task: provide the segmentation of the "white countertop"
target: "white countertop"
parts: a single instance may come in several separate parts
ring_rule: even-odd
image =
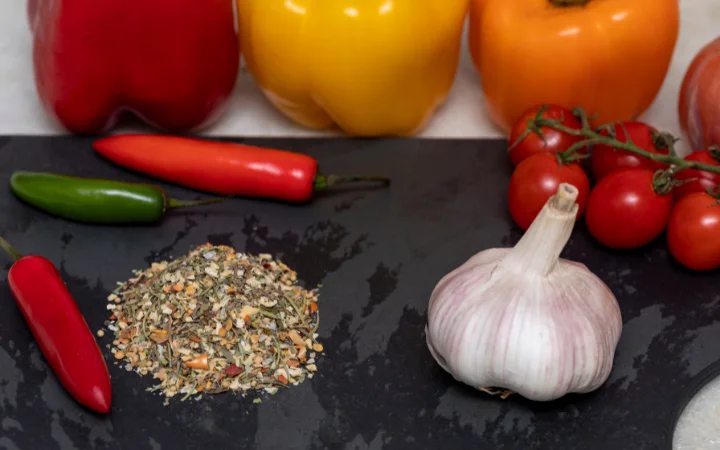
[[[31,40],[25,13],[25,2],[18,0],[3,0],[0,4],[0,95],[0,134],[22,134],[43,135],[64,133],[46,117],[36,97],[33,81],[31,58]],[[680,0],[682,14],[680,35],[671,67],[665,83],[654,104],[642,118],[659,129],[673,133],[677,137],[681,136],[677,118],[677,104],[678,90],[688,64],[700,48],[720,33],[716,25],[720,20],[720,0]],[[425,137],[500,137],[501,133],[490,123],[485,112],[478,76],[465,46],[454,87],[447,102],[420,136]],[[265,100],[249,75],[241,75],[234,96],[224,117],[212,127],[203,133],[219,136],[316,136],[330,134],[305,130],[291,123],[273,109]],[[681,143],[678,150],[683,153],[686,147]]]
[[[25,13],[25,2],[20,0],[1,0],[0,6],[0,134],[52,135],[64,133],[46,117],[37,99],[33,82],[31,56],[31,40]],[[678,90],[688,65],[700,48],[720,34],[720,0],[681,0],[681,29],[672,64],[663,88],[651,108],[641,119],[660,129],[681,137],[677,114]],[[455,85],[448,100],[420,137],[492,138],[503,136],[489,121],[485,113],[479,81],[466,48],[464,47]],[[290,136],[301,137],[331,135],[302,129],[289,122],[266,102],[248,74],[242,74],[226,115],[204,134],[218,136]],[[706,388],[689,406],[679,425],[676,435],[675,449],[720,449],[720,378]],[[688,148],[681,142],[677,150],[684,155]]]

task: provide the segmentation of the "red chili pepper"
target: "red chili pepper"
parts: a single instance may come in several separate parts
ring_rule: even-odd
[[[119,165],[161,179],[195,189],[218,194],[270,198],[292,202],[308,202],[314,193],[332,186],[351,182],[374,181],[389,185],[389,179],[382,177],[341,177],[332,175],[326,176],[318,173],[318,162],[308,155],[286,151],[231,143],[171,136],[134,134],[113,136],[96,141],[93,146],[99,154]]]
[[[22,256],[0,236],[0,246],[17,260],[8,273],[9,286],[24,317],[43,354],[61,383],[79,403],[97,412],[106,413],[111,409],[111,385],[108,370],[99,347],[93,335],[55,266],[48,260],[39,256]]]

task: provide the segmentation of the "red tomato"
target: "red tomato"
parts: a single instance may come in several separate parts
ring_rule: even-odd
[[[694,179],[693,181],[688,181],[675,187],[673,191],[677,200],[693,192],[706,192],[706,188],[711,188],[720,185],[720,174],[692,169],[687,169],[677,172],[673,177],[679,181]],[[691,153],[683,159],[715,166],[720,166],[720,162],[713,157],[708,149]]]
[[[508,193],[508,200],[510,213],[515,223],[523,229],[527,230],[548,200],[552,196],[556,193],[561,183],[568,183],[576,187],[580,193],[576,201],[579,207],[578,212],[578,217],[583,213],[590,189],[589,179],[579,164],[575,163],[560,165],[555,154],[542,153],[531,156],[522,162],[516,169],[511,178]]]
[[[706,193],[696,192],[688,195],[678,202],[672,212],[667,231],[667,237],[670,252],[676,260],[684,266],[693,270],[702,271],[712,270],[720,267],[720,207],[715,199]]]
[[[604,145],[595,145],[592,150],[590,164],[593,177],[596,182],[615,170],[630,168],[646,168],[655,170],[664,169],[668,166],[627,151]],[[614,125],[614,130],[618,141],[625,143],[627,139],[623,126],[630,137],[631,142],[641,149],[649,152],[668,155],[669,149],[655,147],[653,140],[652,133],[655,129],[644,123],[630,121]],[[608,136],[607,130],[602,130],[599,135]]]
[[[655,240],[666,228],[673,205],[673,196],[669,194],[661,195],[656,193],[653,186],[654,169],[623,169],[611,173],[600,180],[591,193],[588,202],[586,214],[586,222],[591,235],[603,245],[617,249],[629,249],[641,247]]]
[[[542,127],[541,131],[545,137],[545,141],[535,133],[530,133],[514,147],[509,150],[509,155],[515,168],[525,159],[537,153],[553,153],[565,151],[573,144],[583,139],[548,127]],[[541,117],[560,120],[563,125],[569,128],[580,129],[581,124],[571,111],[563,107],[555,105],[548,105]],[[536,106],[528,110],[520,117],[511,130],[509,137],[509,146],[515,144],[527,128],[527,122],[536,117],[540,106]]]

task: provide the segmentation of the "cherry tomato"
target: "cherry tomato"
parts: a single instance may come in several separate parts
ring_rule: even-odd
[[[677,203],[672,212],[668,226],[667,233],[668,244],[670,252],[677,261],[684,266],[693,270],[702,271],[712,270],[720,267],[720,205],[717,205],[718,200],[703,192],[695,192],[685,196]]]
[[[674,178],[679,181],[694,180],[685,182],[675,187],[673,191],[677,200],[693,192],[706,192],[707,188],[711,188],[720,185],[720,174],[692,169],[687,169],[679,171],[675,174]],[[708,149],[691,153],[683,159],[715,166],[720,166],[720,161],[713,156],[714,150]]]
[[[666,228],[673,205],[673,194],[657,194],[653,187],[654,169],[623,169],[611,173],[600,180],[590,194],[585,217],[588,228],[592,236],[605,246],[617,249],[629,249],[641,247],[655,240]]]
[[[512,147],[527,129],[527,122],[536,117],[541,106],[536,106],[528,110],[520,117],[511,130],[509,137],[509,145],[513,148],[509,149],[509,155],[515,168],[524,160],[530,156],[539,153],[553,153],[565,151],[573,144],[583,139],[548,127],[542,127],[541,131],[545,139],[532,132],[526,135],[522,141],[518,142],[516,146]],[[555,105],[548,105],[541,117],[552,119],[562,120],[562,124],[568,128],[581,129],[581,122],[573,115],[571,111],[563,107]]]
[[[511,215],[516,224],[524,230],[528,229],[549,198],[556,193],[561,183],[568,183],[576,187],[580,191],[577,199],[578,207],[578,217],[583,213],[590,189],[589,179],[579,164],[573,163],[560,165],[555,154],[541,153],[532,156],[524,160],[515,170],[511,178],[508,193],[508,202]]]
[[[623,150],[604,145],[595,145],[592,150],[590,165],[594,180],[598,181],[613,171],[628,168],[648,168],[656,171],[667,167],[667,165],[653,161],[642,156]],[[653,133],[655,129],[646,124],[639,122],[629,121],[614,125],[614,129],[617,140],[623,143],[627,143],[626,129],[632,143],[641,149],[646,151],[665,155],[669,154],[669,149],[656,146],[653,140]],[[600,135],[609,136],[608,130],[601,130]]]

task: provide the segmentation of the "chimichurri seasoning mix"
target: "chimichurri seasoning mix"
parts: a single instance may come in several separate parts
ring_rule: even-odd
[[[118,363],[125,363],[125,369],[144,375],[151,374],[158,383],[148,390],[162,392],[168,399],[179,395],[184,400],[204,393],[213,394],[229,391],[265,391],[274,395],[279,388],[296,385],[313,376],[317,370],[316,358],[324,349],[317,339],[319,317],[317,289],[309,290],[297,285],[297,274],[286,265],[266,254],[256,256],[236,252],[230,247],[205,244],[183,257],[169,262],[153,263],[149,269],[135,272],[135,277],[123,283],[108,297],[108,308],[112,313],[106,327],[115,334],[111,349]]]

